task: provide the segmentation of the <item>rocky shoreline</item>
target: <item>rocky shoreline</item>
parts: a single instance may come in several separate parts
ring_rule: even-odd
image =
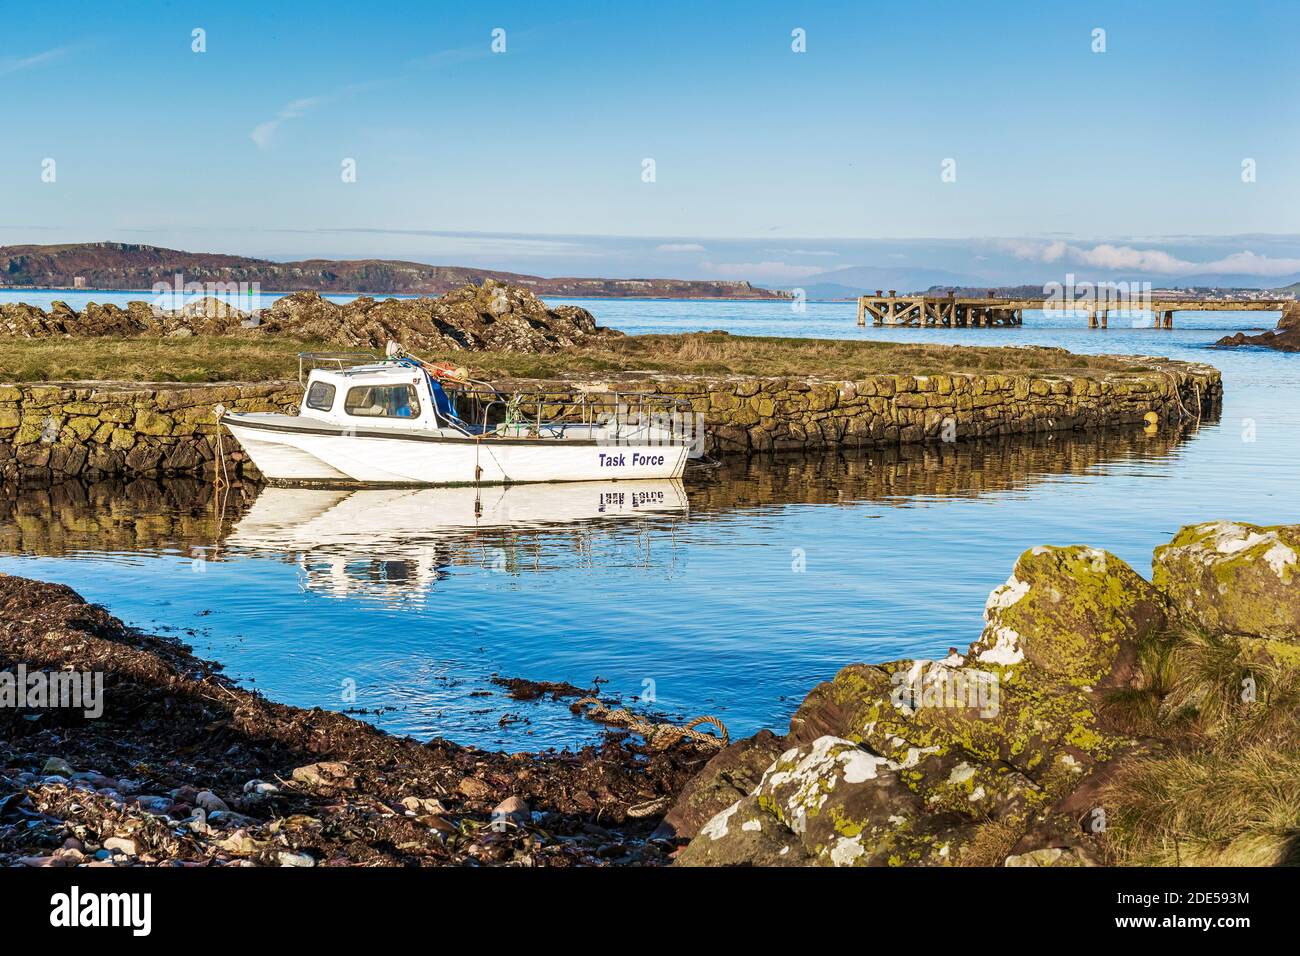
[[[284,706],[237,687],[178,641],[138,634],[65,587],[0,575],[0,669],[104,673],[102,717],[69,710],[0,708],[0,863],[34,866],[207,865],[758,865],[903,866],[1280,865],[1300,863],[1300,525],[1264,527],[1218,520],[1185,528],[1154,552],[1150,582],[1112,554],[1091,547],[1034,547],[987,602],[984,633],[963,653],[954,648],[943,660],[850,665],[807,695],[783,737],[766,731],[720,749],[671,733],[655,743],[624,731],[576,753],[507,754],[395,737],[343,714]],[[570,685],[503,679],[498,683],[519,700],[552,701],[587,693]]]
[[[1300,352],[1300,304],[1295,304],[1284,312],[1274,330],[1266,330],[1254,335],[1238,332],[1232,335],[1222,337],[1214,343],[1216,347],[1227,348],[1246,346],[1260,347],[1283,352]]]
[[[1114,555],[1089,547],[1036,547],[1022,554],[1009,580],[989,595],[984,633],[963,653],[954,648],[943,660],[851,665],[807,696],[783,738],[765,732],[732,745],[712,760],[668,815],[660,835],[692,839],[676,860],[683,865],[883,865],[1087,866],[1098,865],[1300,865],[1300,525],[1265,527],[1220,521],[1185,528],[1155,552],[1150,583]]]
[[[486,279],[481,286],[467,285],[434,298],[376,300],[365,295],[340,306],[315,292],[297,292],[284,296],[256,314],[244,312],[217,298],[199,299],[176,311],[161,310],[145,301],[132,301],[125,307],[89,303],[80,313],[57,300],[48,311],[25,303],[0,303],[0,338],[39,340],[57,338],[142,337],[187,338],[202,336],[259,338],[269,336],[307,342],[324,342],[345,349],[383,350],[390,341],[398,341],[410,349],[429,352],[492,351],[535,353],[553,352],[585,342],[621,336],[621,332],[598,326],[590,311],[568,304],[551,308],[530,291]]]
[[[654,750],[622,731],[578,752],[496,754],[437,740],[428,743],[392,736],[347,715],[279,705],[235,685],[175,640],[139,634],[64,586],[0,575],[0,671],[103,673],[103,716],[87,718],[81,709],[0,707],[0,864],[33,866],[210,865],[480,865],[557,866],[667,863],[672,844],[649,837],[662,810],[716,750],[687,740]]]

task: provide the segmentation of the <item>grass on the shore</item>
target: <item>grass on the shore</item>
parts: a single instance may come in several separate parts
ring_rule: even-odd
[[[1161,742],[1150,756],[1124,764],[1105,788],[1107,806],[1115,810],[1106,832],[1117,863],[1129,865],[1300,865],[1300,667],[1288,661],[1243,660],[1237,639],[1180,627],[1143,649],[1141,666],[1148,686],[1125,696],[1121,721],[1134,736]],[[1257,692],[1253,701],[1242,700],[1246,677]]]
[[[1125,368],[1123,361],[1102,356],[1084,356],[1053,349],[972,347],[880,342],[740,336],[715,333],[630,336],[546,355],[492,352],[429,354],[422,357],[466,364],[481,378],[555,378],[594,377],[633,372],[712,375],[723,374],[853,379],[879,374],[939,374],[959,372],[1043,372],[1057,370],[1076,374]],[[113,338],[0,340],[0,382],[131,381],[173,382],[264,381],[296,379],[299,351],[339,351],[335,344],[287,340],[267,335],[254,338]]]
[[[0,340],[0,383],[39,382],[106,381],[205,383],[221,381],[269,381],[297,378],[299,351],[338,351],[338,347],[266,338],[205,338],[167,339],[108,337],[102,338],[62,339]]]

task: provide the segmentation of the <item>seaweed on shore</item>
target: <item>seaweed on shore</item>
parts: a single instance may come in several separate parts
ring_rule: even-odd
[[[499,865],[552,866],[666,863],[672,846],[649,838],[661,812],[714,752],[688,740],[665,750],[652,750],[625,733],[608,733],[600,743],[574,752],[493,753],[437,739],[425,743],[391,735],[341,713],[285,706],[236,685],[179,641],[135,632],[67,587],[0,575],[0,667],[103,673],[105,709],[98,719],[72,708],[0,709],[0,863],[42,866],[91,865]]]
[[[599,680],[593,681],[594,686],[590,689],[583,689],[567,682],[538,681],[517,677],[504,677],[495,674],[491,679],[491,683],[504,688],[510,697],[516,700],[527,701],[537,700],[548,694],[551,701],[558,701],[562,698],[593,696],[598,693]]]

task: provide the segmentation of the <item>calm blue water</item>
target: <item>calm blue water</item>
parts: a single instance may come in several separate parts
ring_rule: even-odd
[[[248,512],[230,505],[224,526],[168,532],[171,519],[212,508],[175,500],[137,503],[123,490],[91,504],[50,508],[26,493],[24,535],[10,535],[0,571],[66,582],[140,628],[179,633],[235,676],[288,703],[344,708],[343,692],[355,682],[357,707],[391,709],[373,719],[386,729],[509,749],[567,746],[590,740],[597,729],[557,705],[509,702],[487,682],[492,673],[589,685],[595,676],[626,699],[653,688],[655,709],[677,716],[719,715],[736,735],[783,725],[810,688],[846,663],[939,653],[976,637],[986,593],[1005,579],[1022,549],[1040,543],[1086,543],[1109,549],[1148,574],[1151,549],[1186,523],[1221,517],[1264,523],[1300,521],[1294,504],[1300,445],[1295,399],[1300,383],[1300,356],[1205,348],[1228,329],[1273,326],[1276,313],[1177,314],[1173,332],[1124,326],[1090,332],[1081,320],[1028,315],[1019,329],[932,330],[856,328],[852,303],[810,303],[802,314],[786,303],[578,300],[604,323],[631,332],[725,329],[739,333],[987,344],[1049,344],[1081,352],[1136,353],[1208,361],[1224,370],[1226,395],[1222,418],[1179,443],[1166,434],[1015,443],[894,464],[883,457],[736,465],[687,479],[684,508],[648,514],[601,514],[597,502],[516,494],[484,506],[507,526],[474,529],[463,499],[417,502],[411,519],[391,502],[320,497],[292,502],[260,497]],[[112,511],[112,532],[88,532],[75,516]],[[801,553],[807,570],[791,569]]]

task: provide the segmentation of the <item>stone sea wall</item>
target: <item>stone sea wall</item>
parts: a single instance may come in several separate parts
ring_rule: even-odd
[[[612,389],[651,391],[684,399],[705,418],[709,454],[815,450],[842,447],[885,447],[922,442],[1074,430],[1139,423],[1153,410],[1162,422],[1211,414],[1223,397],[1221,374],[1211,366],[1160,360],[1160,366],[1135,364],[1135,370],[1118,372],[879,375],[855,381],[820,381],[754,377],[684,378],[611,382]]]
[[[1122,372],[1085,371],[1075,374],[965,374],[876,376],[856,381],[804,381],[785,378],[727,377],[630,378],[600,383],[619,391],[651,391],[683,399],[705,419],[707,452],[712,455],[848,447],[886,447],[919,442],[1066,431],[1140,423],[1152,411],[1162,423],[1213,415],[1223,394],[1220,373],[1211,366],[1164,361]],[[258,477],[229,434],[218,444],[215,406],[252,411],[295,411],[302,392],[297,382],[189,386],[98,383],[0,385],[0,480],[122,476],[213,475],[223,451],[229,477]],[[517,382],[503,388],[539,388],[577,396],[592,387],[553,382]]]
[[[0,385],[0,480],[116,476],[213,475],[219,466],[215,406],[252,411],[281,411],[295,408],[302,391],[296,383],[240,384],[201,386],[92,384],[56,385]],[[235,439],[226,434],[222,442],[230,477],[253,474]]]

